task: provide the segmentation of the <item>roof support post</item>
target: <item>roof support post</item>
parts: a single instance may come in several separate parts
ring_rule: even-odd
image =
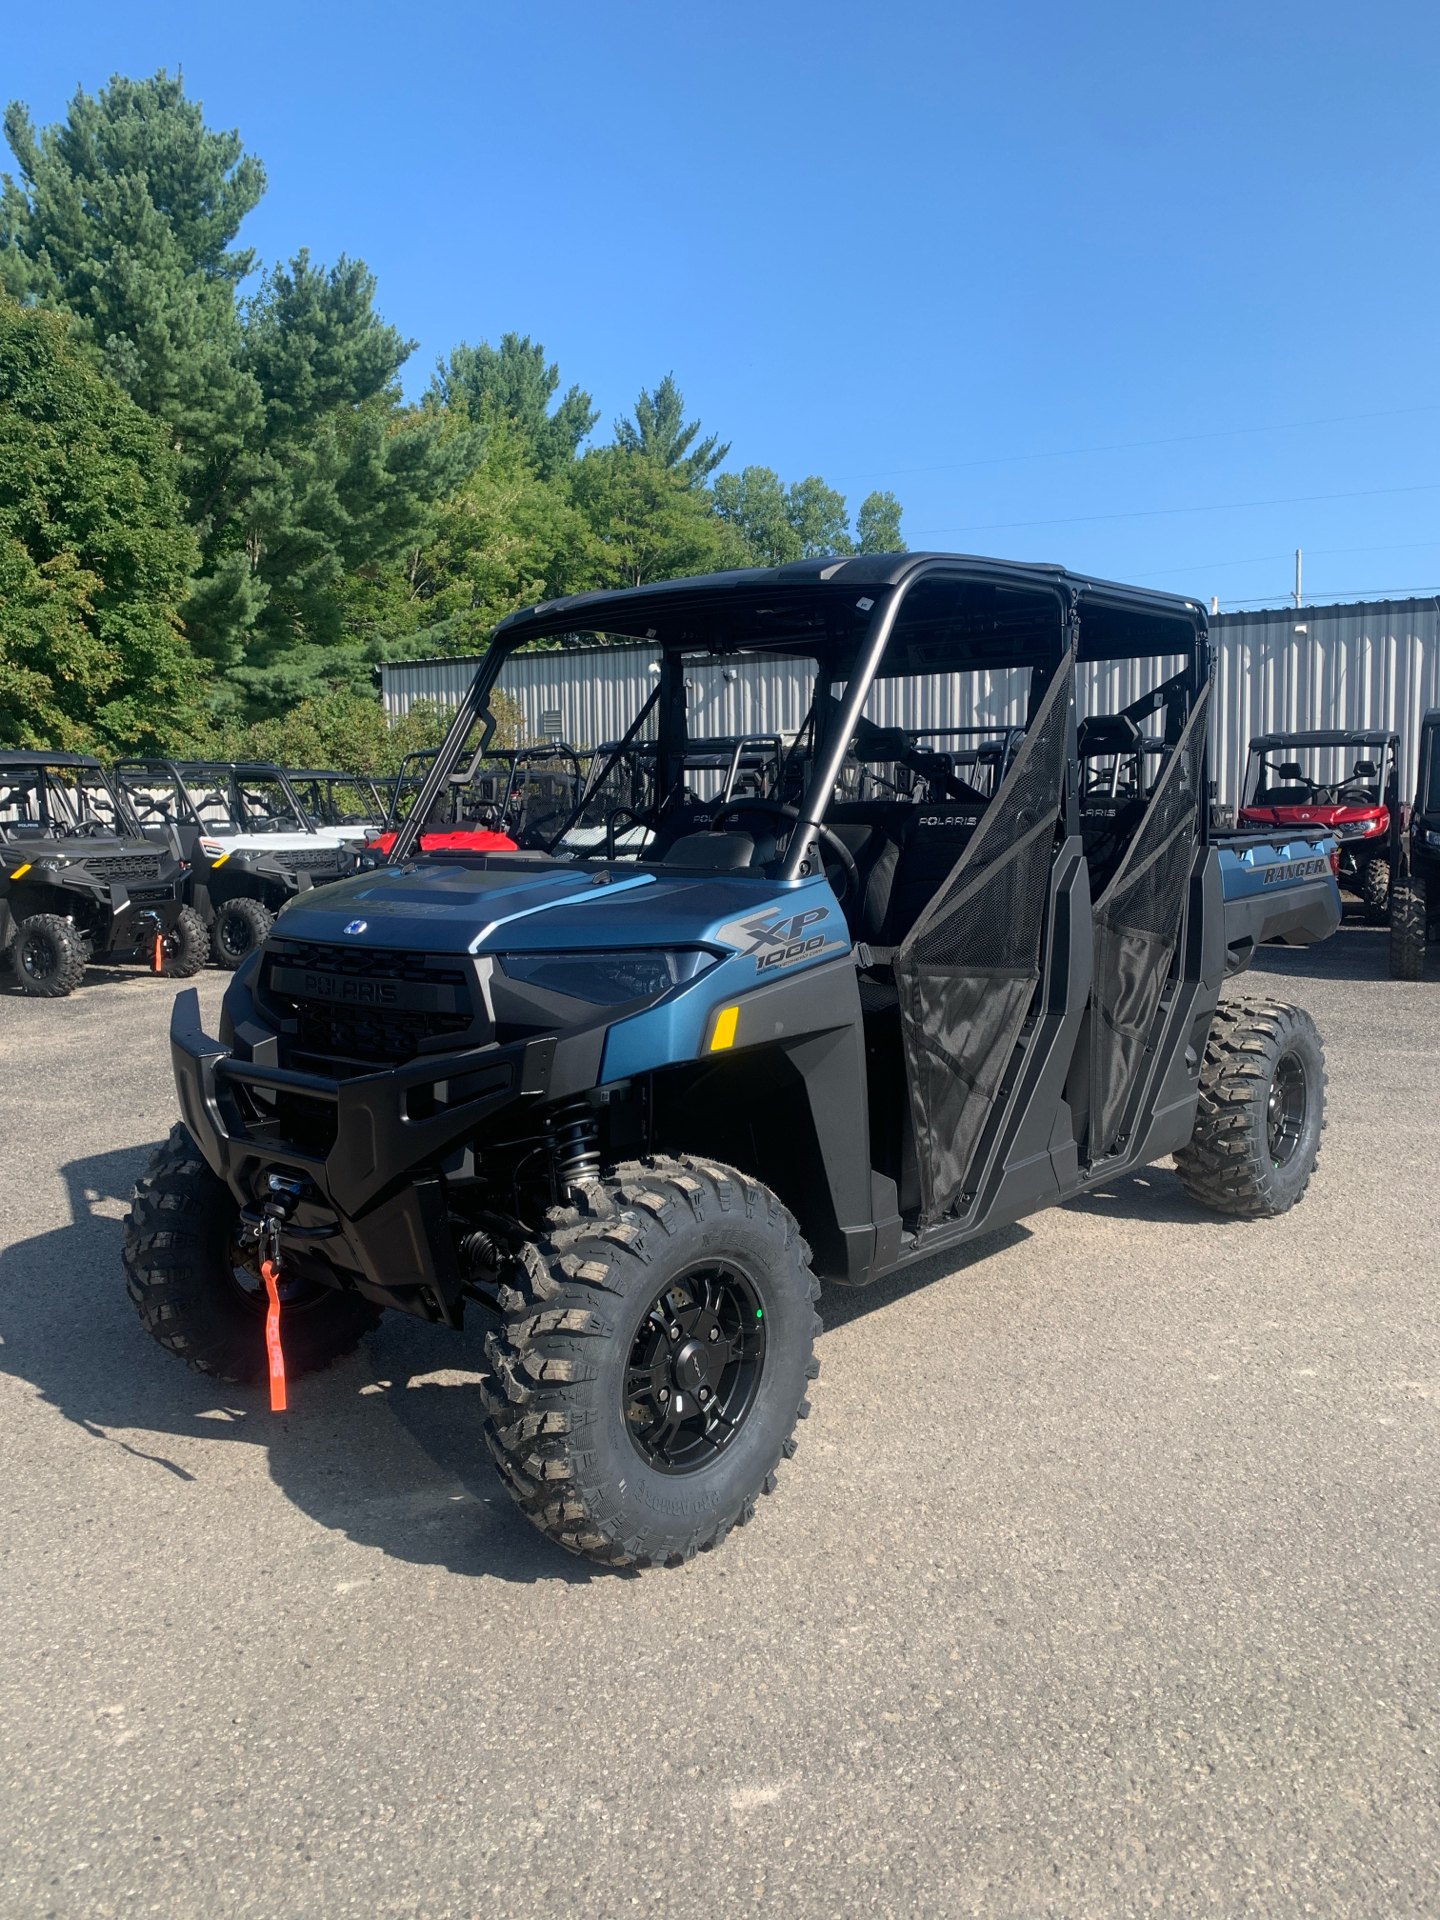
[[[818,826],[829,803],[849,742],[858,728],[863,709],[895,625],[897,615],[912,582],[923,575],[916,572],[889,591],[889,597],[872,617],[871,624],[847,686],[842,709],[801,803],[800,818],[793,830],[780,877],[787,882],[799,879],[800,870],[816,840]]]

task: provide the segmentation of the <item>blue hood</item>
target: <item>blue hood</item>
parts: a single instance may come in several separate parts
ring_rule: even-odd
[[[469,953],[595,949],[704,943],[732,947],[747,943],[728,923],[763,913],[767,905],[797,909],[816,890],[833,907],[834,899],[821,877],[788,885],[760,875],[684,875],[655,870],[612,869],[604,876],[559,865],[529,871],[490,871],[424,863],[357,876],[302,893],[291,900],[276,921],[278,937],[433,952]]]

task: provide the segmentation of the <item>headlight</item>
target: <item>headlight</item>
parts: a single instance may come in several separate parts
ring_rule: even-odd
[[[716,963],[716,956],[700,949],[630,950],[500,955],[498,964],[509,979],[595,1005],[613,1005],[660,996],[674,987],[694,979]]]
[[[1363,819],[1339,823],[1337,831],[1347,837],[1365,837],[1384,831],[1388,822],[1383,817],[1369,817]]]
[[[1430,829],[1426,829],[1424,837],[1426,841],[1431,847],[1440,848],[1440,831]]]

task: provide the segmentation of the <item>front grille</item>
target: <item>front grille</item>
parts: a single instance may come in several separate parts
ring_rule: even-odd
[[[300,850],[275,854],[278,865],[297,871],[338,871],[342,857],[339,850],[330,847],[317,850]]]
[[[296,1066],[320,1061],[398,1064],[413,1058],[424,1040],[463,1035],[472,1025],[471,977],[467,968],[447,955],[429,962],[421,953],[274,940],[266,948],[262,994],[291,1029],[286,1049]]]
[[[119,856],[97,856],[86,860],[85,864],[91,868],[96,878],[102,882],[114,879],[158,879],[161,869],[161,858],[158,854],[151,856],[138,854]]]

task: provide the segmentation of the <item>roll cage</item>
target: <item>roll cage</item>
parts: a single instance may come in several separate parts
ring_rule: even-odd
[[[101,834],[121,838],[142,839],[139,821],[122,786],[111,778],[97,759],[80,754],[10,751],[0,753],[0,840],[8,841],[43,836],[62,838]]]
[[[1399,806],[1400,735],[1394,731],[1328,729],[1265,734],[1250,739],[1242,801],[1245,807],[1305,806]]]
[[[143,824],[194,828],[206,833],[314,833],[318,831],[283,770],[274,764],[255,761],[221,762],[159,759],[118,761],[113,769],[117,783],[124,786]]]

